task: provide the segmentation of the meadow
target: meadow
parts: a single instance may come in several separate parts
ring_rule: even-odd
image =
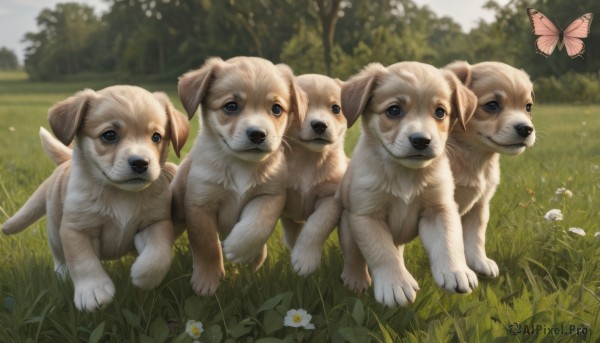
[[[163,283],[153,291],[141,291],[131,284],[129,273],[134,256],[103,263],[118,289],[114,301],[102,311],[87,313],[77,311],[73,302],[73,288],[70,281],[60,281],[54,274],[43,219],[16,236],[0,235],[0,342],[193,342],[185,330],[187,320],[201,321],[203,325],[202,342],[508,342],[600,342],[600,237],[594,237],[600,226],[600,106],[535,104],[533,112],[538,138],[536,145],[521,156],[502,158],[502,182],[492,202],[487,239],[487,252],[500,265],[500,276],[494,279],[480,278],[479,287],[469,295],[450,294],[436,286],[431,276],[429,262],[418,238],[404,252],[407,266],[421,287],[415,303],[405,308],[388,308],[375,302],[372,291],[358,296],[344,288],[339,278],[344,263],[335,232],[326,243],[321,269],[305,279],[296,275],[290,266],[290,255],[283,243],[279,226],[269,241],[269,256],[264,266],[256,274],[244,265],[226,264],[226,276],[214,297],[197,297],[188,283],[193,269],[186,236],[177,240],[172,268]],[[110,80],[45,83],[28,83],[23,73],[2,73],[0,77],[0,223],[14,213],[53,170],[53,165],[43,152],[38,137],[39,126],[49,128],[46,117],[48,108],[54,103],[85,87],[97,89],[109,84]],[[313,330],[285,327],[282,322],[287,310],[303,308],[312,315]],[[166,91],[180,110],[175,81],[171,84],[145,84],[146,89]],[[563,221],[550,222],[543,218],[549,209],[561,209],[564,215]],[[358,136],[358,127],[349,130],[346,142],[349,156]],[[185,157],[198,130],[198,124],[195,118],[192,123],[192,134],[182,153]],[[571,190],[572,197],[554,194],[560,186]],[[582,236],[567,231],[572,227],[582,228],[587,234]]]

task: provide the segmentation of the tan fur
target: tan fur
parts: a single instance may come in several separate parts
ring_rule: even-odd
[[[92,311],[109,303],[114,296],[114,285],[102,267],[100,259],[116,259],[136,249],[139,255],[131,269],[132,284],[145,289],[156,287],[167,273],[171,260],[174,235],[170,211],[171,195],[169,183],[175,172],[177,166],[166,162],[169,140],[173,141],[177,154],[187,139],[187,122],[181,113],[177,112],[162,92],[153,94],[139,87],[127,86],[112,86],[96,92],[88,89],[58,103],[49,110],[49,121],[59,141],[42,128],[40,135],[44,148],[57,167],[51,176],[45,180],[23,207],[2,226],[3,232],[9,234],[21,231],[46,214],[47,218],[47,233],[56,271],[62,277],[70,274],[75,290],[74,302],[78,309]],[[145,159],[148,164],[146,171],[133,169],[132,161]],[[114,131],[119,138],[110,143],[101,138],[107,131]],[[151,138],[156,132],[163,137],[157,144]],[[64,145],[74,140],[73,150]]]
[[[295,121],[289,132],[289,149],[285,149],[288,168],[287,198],[282,220],[285,241],[291,251],[292,264],[295,271],[299,274],[305,276],[311,273],[319,267],[321,259],[323,245],[339,221],[341,210],[339,203],[333,198],[347,166],[347,158],[344,152],[344,137],[346,130],[346,119],[342,112],[333,113],[341,108],[340,90],[340,82],[325,76],[314,74],[300,75],[296,79],[301,89],[307,94],[308,108],[304,122]]]
[[[526,73],[503,63],[487,62],[471,65],[465,62],[456,62],[444,67],[455,73],[462,82],[475,93],[478,99],[478,106],[473,116],[464,129],[454,128],[448,142],[451,165],[456,185],[455,196],[461,216],[466,257],[469,267],[475,271],[486,276],[495,277],[500,273],[496,262],[488,258],[485,251],[485,234],[489,216],[489,203],[500,181],[499,154],[516,155],[533,145],[535,141],[535,133],[531,119],[531,113],[526,110],[526,106],[534,103],[533,86]],[[500,105],[500,110],[493,113],[486,112],[486,104],[495,101]],[[517,125],[524,125],[532,131],[524,137],[517,132]]]
[[[466,122],[471,113],[458,113],[455,108],[474,109],[475,96],[447,73],[428,65],[416,62],[401,62],[386,68],[378,64],[368,65],[363,71],[346,82],[342,88],[342,107],[349,123],[362,116],[361,135],[341,185],[339,196],[344,208],[339,229],[340,242],[345,260],[342,278],[346,286],[356,291],[362,291],[369,287],[371,280],[367,266],[372,274],[376,300],[389,306],[404,305],[415,299],[418,284],[406,268],[403,257],[404,245],[419,235],[430,258],[433,277],[439,286],[453,292],[470,292],[477,284],[477,276],[466,266],[458,210],[453,198],[453,182],[448,159],[445,153],[445,145],[451,126],[458,121]],[[417,148],[422,141],[416,138],[426,138],[430,140],[426,147]],[[438,108],[445,115],[441,120],[433,117]],[[394,117],[389,113],[396,113],[393,106],[401,107],[401,115]]]
[[[206,295],[214,294],[224,273],[223,256],[234,262],[252,263],[255,269],[260,267],[266,257],[266,242],[273,231],[284,207],[287,170],[282,145],[285,134],[294,120],[301,121],[306,111],[306,101],[303,92],[298,89],[290,68],[283,65],[275,65],[264,59],[253,57],[237,57],[224,61],[218,58],[208,59],[202,68],[187,73],[180,77],[178,89],[180,98],[191,119],[200,105],[202,129],[191,151],[182,163],[173,182],[174,202],[173,212],[178,220],[177,226],[180,232],[185,224],[193,254],[192,286],[197,294]],[[264,141],[251,141],[251,131],[264,133]],[[226,105],[234,102],[238,107],[232,112],[226,111]],[[273,111],[275,104],[284,109],[280,115],[275,115]],[[220,245],[220,234],[227,237]]]

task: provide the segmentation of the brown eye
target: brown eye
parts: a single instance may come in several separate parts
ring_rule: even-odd
[[[395,105],[391,106],[386,110],[386,112],[387,116],[391,118],[395,118],[399,117],[403,114],[402,110],[399,106]]]
[[[272,107],[271,111],[273,115],[277,116],[277,117],[281,115],[283,111],[283,108],[278,104],[274,104]]]
[[[501,108],[501,105],[496,101],[490,101],[484,105],[484,110],[489,113],[495,113],[500,112]]]
[[[527,104],[525,108],[527,112],[531,112],[532,108],[533,105],[531,104]]]
[[[441,108],[437,108],[434,113],[435,118],[439,120],[443,120],[446,116],[446,114],[447,114],[445,110]]]
[[[230,113],[236,112],[238,109],[239,108],[237,103],[235,102],[228,102],[223,108],[225,112]]]
[[[112,130],[109,130],[102,133],[101,138],[105,143],[116,143],[118,139],[118,136],[116,132]]]
[[[341,110],[340,106],[339,106],[335,104],[333,105],[332,105],[331,109],[332,113],[337,114],[338,114],[342,111]]]

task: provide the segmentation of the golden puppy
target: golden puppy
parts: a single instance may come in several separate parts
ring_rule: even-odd
[[[404,244],[419,236],[429,256],[434,279],[439,286],[453,292],[468,293],[477,285],[476,275],[466,266],[458,210],[453,198],[454,185],[448,159],[445,153],[445,145],[450,130],[455,123],[464,121],[474,110],[476,98],[453,74],[419,62],[404,62],[385,67],[378,63],[371,63],[342,86],[342,107],[350,127],[362,115],[361,134],[340,188],[340,197],[344,208],[339,229],[340,240],[345,260],[342,278],[346,286],[358,292],[370,287],[370,280],[367,265],[372,275],[376,300],[388,306],[403,305],[415,300],[418,284],[405,267],[403,256]]]
[[[308,100],[308,110],[302,123],[295,121],[288,134],[290,149],[285,151],[288,168],[287,198],[282,220],[285,241],[292,252],[292,266],[298,274],[305,276],[317,269],[320,263],[322,246],[338,223],[341,213],[339,203],[333,198],[347,166],[347,158],[344,152],[344,139],[347,123],[341,109],[340,89],[341,82],[322,75],[309,74],[296,77],[299,86],[306,93]]]
[[[483,62],[472,66],[465,62],[455,62],[445,67],[455,73],[462,82],[475,93],[478,99],[477,108],[473,116],[466,126],[466,130],[455,128],[452,132],[448,141],[451,166],[456,185],[455,198],[461,215],[466,258],[469,267],[478,273],[495,278],[499,273],[497,263],[487,257],[485,250],[485,234],[489,216],[489,203],[500,181],[499,154],[518,155],[535,143],[535,132],[531,117],[531,109],[534,101],[533,86],[527,74],[506,64],[497,62]]]
[[[193,255],[192,287],[197,294],[206,295],[214,294],[224,273],[223,252],[228,261],[252,263],[255,269],[259,268],[266,257],[266,242],[273,231],[284,207],[287,178],[287,169],[282,144],[284,136],[294,120],[302,122],[306,109],[306,101],[302,92],[298,89],[291,69],[284,65],[275,65],[261,58],[251,57],[237,57],[224,61],[219,58],[208,59],[202,68],[186,73],[180,78],[178,88],[180,98],[191,120],[200,105],[203,127],[190,152],[183,161],[173,182],[175,216],[185,222]],[[221,246],[219,234],[227,236]]]
[[[75,288],[74,302],[78,309],[92,311],[110,302],[115,292],[114,285],[102,267],[100,259],[116,259],[135,249],[139,254],[131,269],[132,284],[145,289],[156,287],[165,276],[171,263],[174,232],[171,217],[171,192],[169,182],[175,172],[176,166],[166,162],[170,140],[178,154],[188,136],[188,124],[183,115],[177,112],[163,93],[151,93],[139,87],[127,86],[112,86],[96,92],[88,89],[56,104],[49,111],[49,122],[60,143],[42,128],[40,134],[45,150],[58,167],[15,215],[2,225],[3,232],[9,235],[21,231],[46,214],[47,218],[47,234],[56,272],[63,278],[69,272]],[[72,151],[67,147],[74,139],[75,143]]]

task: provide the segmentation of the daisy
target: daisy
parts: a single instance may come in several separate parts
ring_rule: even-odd
[[[552,209],[545,214],[544,218],[549,221],[562,221],[563,219],[563,215],[560,209]]]
[[[568,231],[576,234],[581,236],[585,236],[586,234],[584,230],[580,228],[574,227],[572,227],[568,229]]]
[[[600,239],[600,232],[596,232],[594,235],[594,236],[596,239]]]
[[[200,338],[201,335],[204,330],[203,328],[203,324],[199,321],[189,320],[186,325],[186,331],[190,337],[194,338],[195,339]]]
[[[293,309],[288,311],[284,319],[284,325],[290,327],[302,327],[306,329],[315,329],[314,324],[310,323],[312,316],[308,314],[306,310],[302,309]]]

